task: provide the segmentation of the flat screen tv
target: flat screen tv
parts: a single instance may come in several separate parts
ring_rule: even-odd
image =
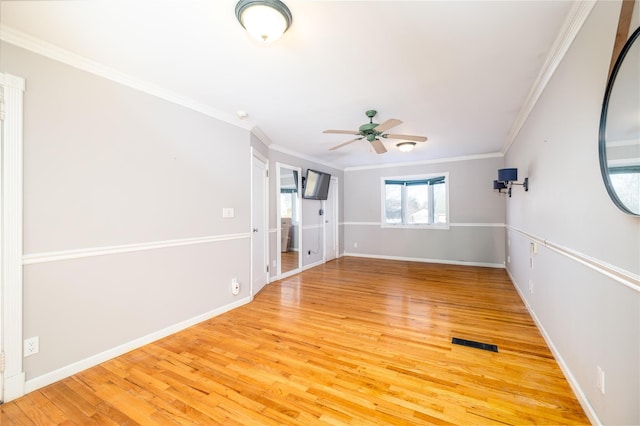
[[[329,187],[331,176],[330,174],[310,169],[308,169],[304,180],[303,199],[327,200]]]

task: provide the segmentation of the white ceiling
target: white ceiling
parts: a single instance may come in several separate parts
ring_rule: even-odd
[[[293,16],[293,25],[281,39],[270,45],[261,45],[251,39],[235,18],[235,0],[197,0],[165,1],[131,0],[51,1],[0,1],[1,38],[24,45],[43,46],[74,63],[78,57],[132,85],[175,98],[211,115],[252,130],[270,144],[339,168],[405,162],[415,162],[504,151],[510,131],[574,3],[570,1],[321,1],[285,0]],[[364,113],[370,108],[379,111],[374,123],[395,117],[405,122],[389,132],[428,136],[412,153],[400,153],[393,144],[400,141],[385,140],[388,152],[378,156],[364,139],[332,152],[328,148],[353,138],[348,135],[322,134],[325,129],[354,129],[368,121]],[[239,109],[249,113],[244,121],[235,116]]]

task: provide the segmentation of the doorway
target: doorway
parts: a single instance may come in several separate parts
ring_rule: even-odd
[[[339,190],[337,177],[332,177],[330,182],[328,196],[326,201],[324,201],[324,225],[323,229],[324,237],[324,261],[327,262],[338,257],[339,238],[338,223],[338,194]]]
[[[268,208],[268,161],[258,152],[252,148],[252,185],[251,189],[252,211],[252,218],[251,222],[252,232],[251,236],[252,252],[251,297],[258,293],[268,282],[269,278],[268,263]]]
[[[278,278],[283,278],[301,271],[302,266],[300,253],[301,243],[301,204],[300,199],[301,177],[301,168],[277,163],[276,168],[277,172],[276,181],[277,228],[277,260],[278,268],[277,272]]]

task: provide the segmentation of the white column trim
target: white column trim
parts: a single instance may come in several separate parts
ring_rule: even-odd
[[[26,82],[22,78],[2,73],[0,79],[3,95],[2,149],[1,204],[2,225],[0,231],[1,279],[0,286],[2,338],[0,349],[5,352],[5,370],[3,376],[1,398],[6,402],[24,395],[25,376],[23,370],[22,346],[23,284],[22,280],[23,224],[23,97]]]

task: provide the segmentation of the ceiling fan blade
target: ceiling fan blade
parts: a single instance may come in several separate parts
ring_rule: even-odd
[[[360,134],[359,131],[351,130],[326,130],[321,133],[341,134],[359,135]]]
[[[376,152],[378,154],[382,154],[386,152],[387,152],[387,150],[384,145],[379,139],[376,139],[372,141],[371,144]]]
[[[411,141],[422,142],[423,142],[427,141],[427,137],[410,135],[394,134],[385,134],[381,136],[383,137],[393,139],[403,139]]]
[[[374,128],[375,131],[378,132],[382,133],[389,129],[396,126],[403,123],[401,122],[403,121],[396,119],[389,119]]]
[[[360,137],[340,144],[335,146],[331,148],[328,149],[330,150],[335,150],[349,144],[360,140],[364,138]]]

